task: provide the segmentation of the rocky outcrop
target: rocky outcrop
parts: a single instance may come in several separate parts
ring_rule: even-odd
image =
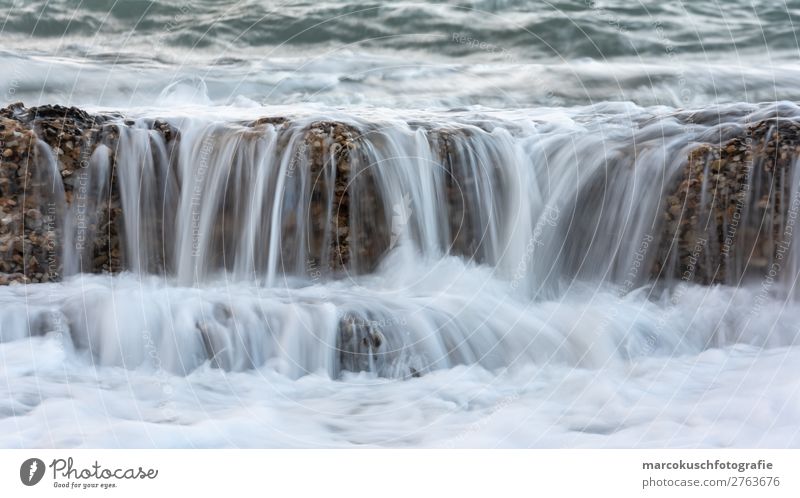
[[[18,103],[0,110],[0,284],[48,282],[62,278],[66,244],[90,243],[90,249],[81,254],[78,271],[115,273],[130,268],[130,255],[125,255],[125,223],[118,178],[119,133],[127,127],[145,127],[162,143],[167,162],[174,166],[182,138],[181,130],[163,120],[131,121],[114,114],[94,115],[79,109],[56,106],[26,107]],[[691,151],[677,179],[666,189],[662,233],[651,279],[679,278],[698,283],[736,283],[746,275],[767,273],[791,242],[792,229],[800,202],[794,166],[800,154],[800,124],[790,118],[757,121],[742,128],[742,132],[717,144],[701,144]],[[397,207],[380,198],[380,164],[373,164],[367,150],[370,137],[351,125],[331,120],[307,123],[294,149],[290,171],[305,167],[310,181],[305,185],[308,204],[282,218],[282,260],[311,276],[325,273],[339,276],[373,271],[393,242],[392,218]],[[448,251],[481,262],[485,257],[486,213],[479,213],[475,172],[464,167],[470,129],[431,129],[428,136],[444,172],[444,199],[449,232]],[[225,244],[235,239],[242,220],[237,220],[236,185],[230,184],[227,191],[215,237]],[[258,137],[267,126],[278,131],[279,148],[288,149],[292,121],[284,117],[265,117],[242,125]],[[163,240],[156,240],[147,271],[169,272],[170,249]],[[175,229],[169,211],[176,207],[156,200],[158,215],[147,217],[156,234]],[[87,240],[71,240],[60,221],[67,212],[79,212]],[[88,164],[103,158],[108,163],[107,175],[93,176],[93,190],[87,190]],[[293,249],[304,243],[308,249],[308,261],[294,261]],[[490,167],[483,174],[496,175]],[[217,264],[228,266],[223,257]]]
[[[791,199],[793,188],[797,198],[800,187],[797,183],[795,164],[800,156],[800,124],[793,120],[775,119],[760,121],[747,126],[741,134],[719,144],[700,145],[690,153],[686,165],[666,197],[664,214],[665,228],[661,241],[660,254],[652,273],[654,277],[673,277],[704,284],[721,283],[736,284],[749,275],[765,275],[791,244],[794,220],[800,199]]]
[[[46,282],[60,279],[63,267],[64,244],[69,243],[59,221],[67,210],[79,208],[78,203],[87,195],[85,172],[92,157],[100,147],[108,153],[109,171],[104,197],[87,204],[94,209],[83,217],[93,250],[81,263],[81,271],[116,273],[129,267],[124,250],[124,219],[117,176],[116,157],[120,126],[135,126],[135,122],[116,115],[91,115],[79,109],[55,106],[25,108],[21,103],[0,110],[0,150],[3,156],[0,171],[0,201],[4,215],[0,219],[0,284]],[[376,258],[374,223],[366,223],[356,235],[350,233],[350,190],[348,186],[353,160],[357,153],[358,131],[344,124],[335,122],[315,122],[309,126],[292,168],[308,167],[313,179],[308,225],[309,261],[302,263],[310,274],[320,269],[336,273],[349,271],[354,247],[358,247],[358,254],[368,267]],[[181,139],[181,131],[163,121],[153,120],[146,124],[162,136],[170,161],[174,161]],[[246,125],[256,130],[264,126],[285,127],[289,122],[283,117],[265,117]],[[291,237],[298,231],[297,219],[288,216],[284,222],[285,247],[292,247]],[[153,263],[154,271],[168,270],[161,258]],[[163,223],[169,213],[161,213],[147,223]],[[168,247],[153,248],[153,255],[166,254]],[[368,170],[361,181],[370,182]],[[353,237],[359,237],[359,243],[352,244]]]
[[[428,371],[422,359],[409,354],[410,347],[403,340],[405,335],[403,331],[404,321],[391,316],[372,316],[364,313],[350,312],[343,315],[339,320],[336,347],[338,354],[337,370],[333,374],[338,377],[342,371],[371,371],[385,377],[398,378],[418,377]]]
[[[0,221],[0,252],[2,256],[0,263],[0,283],[4,284],[13,281],[29,281],[27,274],[41,274],[45,281],[51,277],[41,271],[47,267],[48,254],[56,236],[49,228],[50,213],[42,213],[41,204],[33,202],[33,196],[26,196],[24,192],[31,182],[30,158],[34,154],[35,134],[28,128],[12,120],[2,117],[0,121],[2,160],[0,164],[0,205],[2,205],[2,217]],[[26,220],[30,236],[24,238]],[[31,236],[36,243],[31,242]]]
[[[31,282],[45,282],[60,279],[64,238],[59,222],[65,210],[82,200],[84,172],[89,159],[99,145],[106,144],[113,151],[116,129],[106,124],[107,117],[90,115],[80,109],[55,106],[24,108],[20,103],[0,110],[0,147],[3,157],[0,173],[0,201],[2,205],[2,219],[0,223],[0,283]],[[119,261],[112,256],[115,248],[115,218],[119,213],[119,206],[112,202],[99,207],[98,212],[88,213],[86,219],[91,221],[97,235],[94,239],[94,269],[112,271],[120,268]]]
[[[314,122],[306,133],[304,144],[304,154],[311,172],[312,184],[310,222],[311,232],[309,236],[311,253],[317,255],[310,264],[319,267],[326,267],[335,272],[344,272],[350,265],[351,240],[349,222],[350,192],[348,184],[352,167],[352,157],[357,146],[358,130],[341,123],[331,122]],[[333,198],[327,198],[331,191]]]

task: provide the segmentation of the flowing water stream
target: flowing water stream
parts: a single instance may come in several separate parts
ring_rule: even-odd
[[[797,446],[800,403],[799,305],[793,289],[800,270],[800,247],[790,244],[774,276],[769,262],[756,262],[744,236],[724,261],[729,273],[716,280],[710,258],[685,279],[674,252],[663,255],[672,234],[663,216],[691,152],[703,144],[720,145],[760,120],[799,118],[795,38],[776,28],[738,53],[737,69],[712,61],[729,49],[718,40],[748,32],[743,20],[691,30],[685,21],[716,18],[719,9],[598,7],[578,14],[573,1],[547,5],[538,17],[516,2],[456,2],[314,9],[291,1],[280,24],[253,2],[242,2],[225,12],[208,1],[191,6],[206,16],[194,26],[180,7],[145,1],[150,9],[59,1],[41,11],[9,1],[2,32],[11,41],[0,57],[14,71],[0,77],[8,102],[75,104],[108,116],[119,140],[95,146],[80,179],[86,202],[68,202],[55,149],[37,141],[37,180],[47,186],[63,281],[0,287],[0,446],[168,447],[267,446]],[[90,215],[118,198],[121,274],[93,274],[90,269],[99,232]],[[747,227],[760,223],[751,207],[768,187],[752,178],[742,220]],[[800,195],[800,168],[792,165],[781,185],[793,200]],[[784,26],[796,8],[761,11],[765,22]],[[603,43],[566,43],[560,36],[573,29]],[[93,36],[96,30],[129,40],[105,49]],[[765,45],[776,57],[769,65],[753,63]],[[286,41],[283,21],[305,35]],[[776,223],[793,227],[796,212],[790,209]],[[120,30],[126,19],[140,20],[139,32]],[[348,23],[366,27],[350,41]],[[171,128],[180,138],[166,137],[154,123]],[[414,28],[431,36],[400,37]],[[480,52],[480,40],[502,49]],[[517,12],[515,29],[502,27]],[[72,11],[83,13],[64,25]]]

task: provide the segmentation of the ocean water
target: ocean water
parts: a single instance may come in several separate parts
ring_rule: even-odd
[[[796,22],[800,17],[800,2],[743,1],[646,2],[601,1],[323,2],[53,0],[0,2],[0,92],[4,103],[57,104],[121,113],[135,123],[121,126],[120,167],[129,271],[113,276],[80,273],[81,253],[68,254],[64,282],[0,287],[0,447],[796,447],[800,445],[800,306],[793,291],[800,269],[789,264],[775,281],[758,278],[710,286],[650,277],[665,190],[696,145],[715,142],[759,118],[800,116],[800,71]],[[281,226],[311,203],[304,186],[314,181],[294,161],[305,126],[325,119],[346,123],[362,135],[368,188],[354,180],[352,198],[376,191],[386,208],[354,210],[353,227],[367,232],[372,217],[392,227],[389,245],[377,268],[341,276],[307,267],[309,244],[289,238]],[[467,182],[459,186],[464,211],[448,205],[437,132],[461,131],[452,142]],[[147,128],[153,117],[167,121],[183,132],[177,160],[159,160],[167,146]],[[255,134],[240,123],[262,116],[287,116],[293,125]],[[478,235],[471,251],[454,248],[452,221]],[[171,167],[180,170],[184,183],[163,181]],[[237,214],[232,223],[217,211],[224,203]],[[216,226],[227,226],[223,245],[211,235]],[[103,175],[102,161],[93,158],[93,174]],[[201,192],[197,209],[186,192]],[[164,272],[152,270],[166,253]],[[226,197],[237,182],[235,203]]]
[[[612,101],[628,101],[647,106],[696,107],[723,103],[797,100],[800,77],[795,63],[798,43],[793,17],[800,7],[795,1],[709,1],[676,3],[577,0],[550,2],[501,1],[388,2],[132,1],[3,1],[0,28],[4,41],[0,54],[4,71],[0,83],[6,101],[119,107],[194,105],[266,105],[307,103],[316,105],[415,108],[566,106]]]

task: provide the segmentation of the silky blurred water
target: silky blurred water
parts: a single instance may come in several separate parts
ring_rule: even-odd
[[[800,443],[800,351],[797,347],[799,307],[785,295],[797,277],[789,275],[766,294],[757,282],[737,286],[658,286],[641,279],[622,291],[604,274],[620,247],[635,250],[639,239],[625,239],[656,206],[660,187],[641,175],[631,179],[632,195],[619,184],[609,189],[626,221],[606,217],[594,232],[584,213],[572,213],[575,228],[586,231],[587,271],[554,275],[564,286],[540,296],[533,292],[549,278],[556,259],[536,259],[518,292],[511,292],[501,256],[492,265],[450,255],[427,258],[402,245],[375,274],[352,280],[299,282],[274,278],[266,285],[226,273],[201,281],[133,272],[114,277],[76,274],[61,283],[0,287],[0,447],[310,447],[323,446],[546,447],[797,447]],[[482,138],[503,152],[498,170],[519,172],[529,186],[559,178],[562,193],[576,193],[583,171],[602,170],[603,151],[618,157],[646,150],[635,171],[678,170],[685,150],[748,113],[792,115],[800,95],[797,27],[800,1],[525,1],[521,0],[337,2],[318,1],[0,0],[0,103],[59,104],[181,122],[229,122],[267,115],[382,123],[378,135],[411,165],[421,132],[408,130],[420,123],[495,129]],[[342,372],[336,366],[335,333],[342,314],[369,312],[411,352],[384,371]],[[135,180],[139,155],[151,142],[145,131],[139,142],[129,136],[127,169]],[[435,191],[418,188],[426,207],[410,206],[417,216],[436,212]],[[403,196],[415,177],[391,182],[395,170],[386,170],[384,188]],[[217,326],[212,347],[197,335],[197,323],[212,317]],[[515,256],[525,253],[524,240],[499,230]],[[539,206],[545,197],[517,199],[507,208]],[[399,163],[396,152],[375,146],[374,156]],[[140,220],[135,230],[146,231],[149,220]],[[679,117],[697,112],[690,125]]]
[[[800,3],[738,0],[669,3],[579,0],[551,2],[495,1],[455,2],[237,2],[89,1],[65,0],[24,2],[4,0],[0,5],[0,63],[5,69],[0,77],[0,95],[8,102],[23,100],[28,104],[53,102],[120,107],[185,103],[206,104],[269,105],[301,102],[336,106],[437,107],[487,106],[505,108],[582,105],[605,101],[630,101],[642,105],[700,106],[719,103],[797,100],[800,77],[797,66],[798,44],[794,23]]]

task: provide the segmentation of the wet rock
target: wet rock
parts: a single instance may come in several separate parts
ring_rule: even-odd
[[[24,262],[34,255],[37,261],[53,261],[48,279],[57,280],[62,272],[62,245],[66,240],[62,220],[79,199],[86,199],[86,193],[78,190],[85,182],[89,160],[101,144],[109,149],[110,173],[107,188],[108,199],[96,199],[97,211],[86,214],[86,228],[91,237],[89,254],[83,254],[82,271],[119,272],[131,263],[122,250],[124,214],[122,210],[117,175],[116,147],[119,137],[119,126],[144,126],[158,132],[164,140],[168,157],[174,157],[181,139],[180,131],[167,121],[125,119],[117,115],[92,115],[74,107],[44,106],[27,108],[19,103],[0,110],[0,149],[3,155],[0,170],[0,203],[6,222],[0,224],[0,234],[15,234],[31,244],[23,247],[10,241],[0,242],[7,250],[0,255],[10,274],[28,274]],[[389,240],[381,202],[375,194],[374,180],[368,171],[357,180],[360,191],[358,210],[375,213],[375,218],[365,219],[357,229],[351,226],[351,181],[356,169],[365,170],[358,145],[359,137],[356,128],[339,122],[321,121],[309,124],[297,155],[299,161],[292,167],[305,167],[314,180],[311,204],[305,225],[311,228],[307,236],[310,260],[303,262],[291,261],[294,256],[289,249],[283,255],[287,264],[319,269],[328,275],[341,275],[347,272],[369,272],[376,266]],[[287,127],[288,119],[281,117],[265,117],[244,125],[254,128],[254,138],[259,138],[263,126]],[[284,247],[293,248],[298,226],[297,217],[287,216],[283,222]],[[55,160],[63,194],[49,192],[45,187],[54,183],[47,166],[48,154]],[[168,247],[151,247],[154,271],[169,271],[161,257],[170,252]],[[216,227],[215,239],[228,242],[233,235],[227,232],[238,225],[232,220]],[[287,146],[288,134],[279,138],[278,146]],[[165,216],[153,217],[152,223],[160,224]],[[222,212],[233,212],[229,206],[221,206]],[[226,202],[235,202],[233,191]],[[360,248],[355,255],[352,247]]]
[[[684,168],[667,193],[664,214],[664,230],[658,259],[651,272],[651,277],[674,278],[705,284],[724,283],[735,285],[749,275],[759,275],[778,258],[777,250],[783,243],[791,243],[791,231],[785,231],[787,217],[790,213],[792,168],[800,155],[800,125],[792,120],[770,119],[751,124],[740,135],[718,144],[704,144],[691,151]]]
[[[429,366],[422,357],[413,353],[413,345],[406,344],[407,333],[404,329],[405,321],[392,316],[384,316],[361,311],[352,311],[340,317],[336,344],[338,359],[334,376],[338,376],[344,371],[360,372],[367,371],[380,376],[395,378],[418,377],[429,370]]]
[[[167,156],[172,161],[181,141],[181,131],[165,120],[125,120],[116,114],[93,115],[72,107],[44,106],[27,108],[19,103],[0,110],[0,269],[7,283],[16,279],[58,280],[62,272],[63,214],[75,204],[86,164],[101,144],[107,147],[111,166],[107,200],[86,218],[92,235],[83,266],[84,271],[119,272],[128,265],[122,238],[123,220],[115,157],[120,129],[126,126],[148,127],[164,140]],[[790,205],[792,168],[800,153],[800,127],[793,120],[783,119],[764,120],[742,128],[742,132],[717,144],[701,144],[690,153],[684,167],[666,193],[662,220],[664,231],[652,276],[680,278],[699,283],[735,282],[749,272],[762,272],[776,259],[782,243],[787,241],[784,231]],[[393,206],[379,196],[377,166],[369,162],[361,133],[369,133],[368,127],[361,131],[346,123],[319,120],[308,125],[297,147],[291,168],[304,167],[310,176],[310,205],[281,219],[282,261],[286,266],[336,276],[373,271],[391,247]],[[478,181],[462,163],[470,131],[446,129],[429,131],[445,175],[449,251],[480,262],[485,258],[483,221],[473,208]],[[238,126],[253,129],[244,133],[244,139],[261,137],[265,128],[275,127],[279,147],[287,147],[291,121],[284,117],[264,117]],[[238,222],[227,213],[213,235],[227,248]],[[387,337],[359,332],[367,342],[357,347],[384,349]],[[63,200],[49,192],[50,174],[59,178],[63,190]],[[308,261],[295,261],[301,239],[308,249]],[[153,259],[167,258],[167,247],[152,247]],[[58,170],[52,173],[44,167],[50,154]],[[233,184],[225,202],[236,203],[236,188]],[[169,271],[164,260],[156,261],[157,271]],[[233,204],[219,207],[225,213],[235,212]],[[298,233],[300,226],[308,227],[307,233]],[[151,222],[162,223],[161,216]]]
[[[1,234],[14,234],[14,240],[0,240],[2,268],[6,275],[4,282],[37,282],[58,279],[61,272],[61,245],[64,240],[63,228],[59,220],[64,211],[69,208],[75,197],[74,192],[77,174],[99,144],[114,145],[106,117],[87,113],[74,107],[46,106],[27,108],[19,102],[0,110],[0,149],[3,157],[0,166],[0,206],[2,213]],[[47,165],[48,151],[56,161],[63,189],[63,199],[58,188],[54,188],[54,180]],[[108,213],[92,213],[100,217],[108,217]],[[45,261],[49,267],[47,272],[41,271]]]
[[[339,356],[339,369],[356,372],[361,371],[373,371],[380,373],[385,370],[387,362],[391,362],[391,358],[387,357],[386,339],[379,327],[378,322],[357,314],[347,314],[341,318],[339,325],[339,332],[336,345]]]
[[[350,191],[349,187],[351,166],[354,159],[346,142],[352,143],[359,137],[356,129],[342,123],[332,122],[313,122],[306,133],[305,144],[310,145],[304,148],[304,155],[314,182],[311,199],[318,205],[311,207],[309,224],[313,227],[309,236],[311,258],[318,264],[323,265],[327,272],[335,274],[349,270],[352,257],[351,251],[350,208]],[[327,212],[332,212],[333,216],[328,217]],[[327,194],[332,191],[332,198]]]

